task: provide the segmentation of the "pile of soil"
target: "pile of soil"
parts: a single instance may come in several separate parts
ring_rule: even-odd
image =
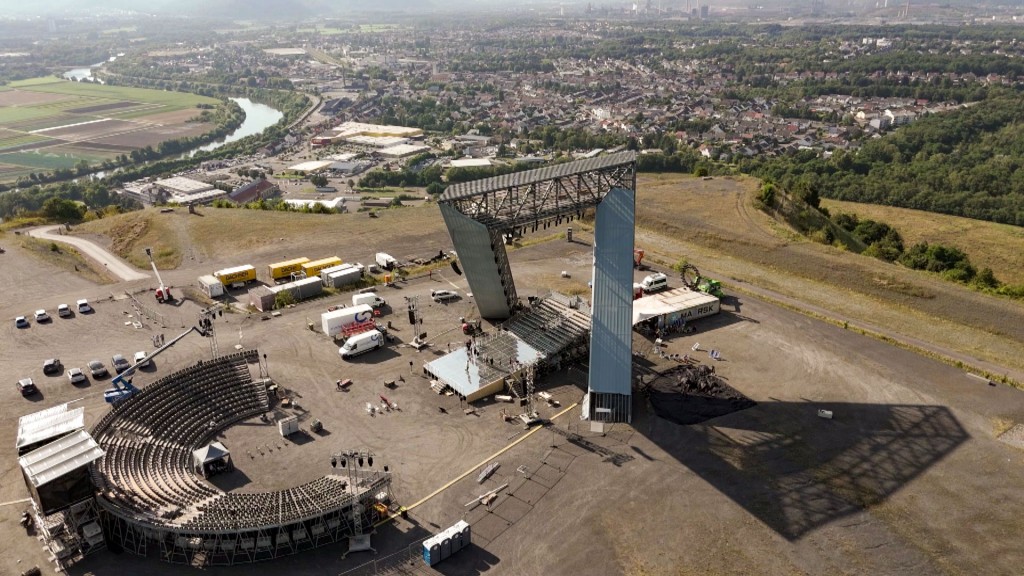
[[[650,400],[656,414],[660,417],[678,424],[685,425],[695,424],[754,406],[756,403],[728,385],[711,372],[711,367],[706,365],[690,365],[684,364],[645,377],[644,391]]]

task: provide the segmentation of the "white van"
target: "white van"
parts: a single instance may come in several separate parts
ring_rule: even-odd
[[[377,329],[351,336],[340,349],[339,347],[339,353],[344,360],[379,348],[384,345],[384,335]]]
[[[641,283],[642,288],[645,293],[653,293],[668,288],[668,280],[666,275],[662,273],[657,273],[655,274],[649,275],[644,278]]]
[[[370,305],[371,307],[376,308],[386,305],[386,301],[375,293],[370,292],[366,293],[353,294],[352,298],[352,306],[358,306],[364,304]]]

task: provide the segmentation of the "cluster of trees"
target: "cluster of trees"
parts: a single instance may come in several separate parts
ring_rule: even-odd
[[[812,184],[826,197],[919,209],[1024,226],[1024,147],[1024,97],[1011,93],[1004,93],[975,105],[953,112],[923,118],[884,137],[866,142],[857,152],[838,151],[829,159],[821,158],[809,150],[776,159],[754,159],[743,163],[742,170],[779,183],[785,188],[792,188],[803,182]]]
[[[4,192],[0,196],[0,218],[27,217],[39,216],[58,222],[80,222],[90,209],[102,215],[108,207],[115,207],[120,211],[128,211],[142,208],[141,204],[131,198],[111,192],[108,186],[101,182],[90,181],[88,182],[64,182],[58,185],[38,186]]]
[[[443,169],[439,164],[434,164],[419,170],[415,169],[416,163],[410,161],[404,169],[395,171],[383,170],[374,170],[367,173],[360,178],[358,182],[360,188],[409,187],[428,187],[428,192],[437,193],[439,187],[442,192],[444,185],[442,181]]]
[[[291,212],[310,214],[336,214],[341,213],[345,210],[328,207],[320,203],[316,203],[301,205],[292,205],[279,198],[269,199],[260,199],[249,203],[239,204],[227,199],[221,198],[214,201],[211,206],[215,208],[238,208],[252,210]]]

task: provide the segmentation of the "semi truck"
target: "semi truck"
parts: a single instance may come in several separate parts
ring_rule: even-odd
[[[230,286],[236,284],[244,284],[256,280],[256,269],[251,265],[243,265],[216,271],[213,275],[225,286]]]
[[[373,312],[373,308],[367,304],[360,304],[362,305],[353,306],[324,313],[321,316],[323,332],[332,338],[342,333],[346,329],[359,324],[368,323],[372,323],[374,319]]]
[[[329,257],[303,264],[301,268],[304,273],[306,278],[318,277],[322,270],[343,264],[342,260],[337,257]]]
[[[303,257],[271,264],[268,266],[270,278],[274,281],[282,279],[290,278],[291,274],[301,271],[303,265],[309,262],[308,258]]]

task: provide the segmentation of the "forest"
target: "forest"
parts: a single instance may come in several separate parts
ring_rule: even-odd
[[[789,156],[745,161],[741,167],[743,171],[778,183],[787,189],[812,187],[823,197],[912,208],[1024,226],[1024,128],[1024,96],[1005,91],[983,101],[949,113],[926,117],[878,139],[869,140],[856,151],[836,150],[829,159],[802,151]]]

